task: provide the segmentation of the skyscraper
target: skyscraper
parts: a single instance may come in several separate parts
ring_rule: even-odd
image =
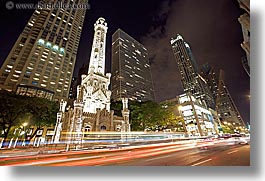
[[[112,72],[111,87],[112,95],[112,99],[116,101],[121,99],[125,97],[131,100],[144,101],[150,100],[154,102],[154,91],[150,65],[149,60],[147,49],[140,43],[119,28],[112,36],[112,64],[111,68]]]
[[[68,99],[68,96],[78,47],[86,10],[85,8],[78,8],[80,9],[61,7],[63,8],[53,8],[39,9],[35,10],[33,14],[11,50],[0,70],[0,88],[10,91],[15,91],[19,94],[23,95],[43,97],[52,100]],[[64,4],[71,7],[78,3],[87,3],[87,0],[64,0]],[[48,3],[50,0],[42,0],[41,3]],[[54,0],[53,3],[59,3],[59,0]]]
[[[196,61],[193,56],[190,46],[185,42],[184,41],[181,35],[177,34],[176,38],[172,38],[170,42],[172,46],[173,53],[177,62],[178,68],[180,72],[182,85],[186,94],[190,93],[192,95],[197,99],[200,99],[203,103],[207,105],[208,108],[215,108],[214,99],[205,79],[200,75],[198,71],[198,67]]]
[[[201,74],[206,81],[213,96],[213,98],[216,104],[216,100],[218,92],[218,79],[216,74],[214,68],[207,63],[205,64],[203,64],[201,70]]]
[[[216,103],[216,110],[220,119],[220,121],[224,124],[228,124],[235,128],[238,126],[244,126],[245,128],[245,124],[234,102],[225,84],[224,79],[224,71],[220,70],[218,87],[218,91]]]

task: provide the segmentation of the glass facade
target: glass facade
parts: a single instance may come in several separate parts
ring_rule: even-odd
[[[224,73],[221,69],[219,77],[218,91],[216,103],[216,110],[218,113],[219,118],[221,122],[228,122],[235,126],[244,126],[245,128],[245,124],[234,102],[225,84],[224,79]]]
[[[121,100],[121,98],[126,97],[131,100],[144,101],[150,100],[154,102],[154,91],[149,60],[147,49],[141,44],[124,32],[119,29],[112,35],[112,76],[111,82],[112,100]]]
[[[196,100],[193,96],[185,94],[178,96],[178,107],[181,115],[184,119],[186,127],[187,132],[189,136],[206,136],[215,134],[216,131],[214,127],[214,120],[212,114],[207,108],[202,105],[200,100]]]
[[[182,36],[178,34],[176,37],[171,39],[171,43],[174,55],[180,72],[181,78],[181,82],[185,93],[189,93],[195,97],[196,99],[200,99],[207,107],[215,109],[215,106],[213,96],[208,86],[206,81],[199,73],[197,64],[192,54],[192,52],[190,46],[183,40]]]

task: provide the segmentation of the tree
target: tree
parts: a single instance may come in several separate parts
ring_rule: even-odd
[[[122,111],[122,101],[113,101],[112,99],[110,107],[111,110],[114,110],[114,114],[118,116],[122,116],[121,109]]]
[[[1,90],[0,93],[0,103],[1,101],[0,108],[0,125],[3,131],[4,143],[8,137],[8,134],[12,127],[21,125],[21,119],[25,114],[27,111],[26,107],[27,107],[29,103],[28,99],[29,101],[28,97],[17,95],[4,90]]]
[[[131,112],[130,118],[131,120],[131,124],[132,130],[137,131],[150,130],[154,131],[157,130],[161,130],[165,124],[166,116],[166,110],[162,108],[160,104],[150,101],[146,101],[148,102],[134,102],[129,104],[129,108]]]
[[[230,128],[230,127],[226,125],[222,125],[222,127],[221,125],[223,133],[228,133],[233,134],[234,132],[234,130]]]
[[[184,121],[180,116],[176,116],[174,113],[173,106],[168,103],[166,104],[163,103],[161,104],[155,102],[149,101],[143,102],[133,101],[129,101],[130,118],[131,130],[134,131],[143,131],[147,130],[152,131],[161,131],[165,129],[172,129],[176,128],[180,131],[183,131],[185,128]],[[111,110],[114,110],[115,115],[121,116],[122,105],[121,101],[117,101],[119,102],[112,102],[111,105]]]
[[[56,119],[57,113],[59,109],[59,104],[56,102],[50,101],[44,98],[32,97],[17,95],[15,93],[11,93],[7,91],[1,90],[0,93],[0,126],[3,131],[4,143],[6,140],[12,127],[15,129],[15,127],[20,127],[24,121],[25,123],[26,117],[29,126],[36,126],[37,128],[31,136],[30,139],[32,139],[36,135],[37,131],[45,126],[51,126],[56,123]]]
[[[32,97],[30,100],[30,103],[27,108],[31,114],[30,125],[35,126],[36,126],[36,128],[34,132],[30,137],[30,140],[35,137],[38,131],[39,130],[44,127],[47,126],[54,126],[56,122],[57,113],[59,109],[59,104],[58,102],[54,102],[43,98],[36,97]]]

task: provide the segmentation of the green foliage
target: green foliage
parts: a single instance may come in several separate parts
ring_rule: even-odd
[[[178,131],[184,131],[184,121],[180,116],[176,116],[174,112],[174,106],[168,103],[166,103],[160,104],[155,102],[149,101],[143,102],[133,101],[129,100],[128,107],[129,105],[130,114],[130,118],[131,130],[134,131],[142,131],[146,130],[153,131],[161,131],[165,129],[172,129]],[[121,116],[122,104],[121,100],[117,102],[112,102],[111,105],[111,110],[114,110],[115,115]]]
[[[56,123],[56,116],[59,108],[59,104],[48,100],[43,98],[33,97],[22,96],[2,90],[0,92],[0,130],[4,130],[4,138],[6,139],[10,130],[16,127],[21,127],[22,123],[27,122],[29,126],[35,126],[39,128],[46,126],[50,126]]]
[[[234,130],[228,126],[224,125],[221,126],[222,128],[223,133],[228,133],[233,134],[234,132]]]
[[[47,99],[36,97],[32,97],[30,100],[30,104],[28,107],[29,113],[31,114],[30,125],[35,126],[36,126],[37,130],[36,128],[34,132],[31,136],[30,139],[31,139],[36,136],[37,131],[46,126],[54,126],[56,122],[57,113],[59,109],[59,103],[47,100]]]
[[[115,102],[111,102],[111,104],[110,109],[113,110],[114,110],[114,114],[118,116],[122,116],[121,109],[122,111],[122,102],[121,101],[117,101]]]
[[[32,97],[30,100],[31,104],[28,107],[29,112],[32,114],[31,123],[31,125],[37,126],[39,128],[46,126],[51,126],[55,125],[57,113],[59,109],[59,104],[55,102],[50,101],[46,99],[37,97]]]
[[[27,107],[29,104],[29,98],[27,97],[17,95],[13,93],[11,93],[7,91],[1,90],[0,93],[0,103],[1,101],[0,108],[0,127],[4,132],[4,138],[6,139],[10,130],[13,126],[16,126],[21,125],[21,119],[27,112]]]
[[[149,101],[145,102],[130,102],[129,104],[131,125],[131,129],[134,131],[141,131],[145,130],[154,131],[161,131],[165,129],[171,129],[176,128],[181,126],[180,124],[183,120],[178,117],[175,116],[172,106],[170,106]]]

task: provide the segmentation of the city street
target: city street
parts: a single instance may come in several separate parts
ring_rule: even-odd
[[[212,141],[186,141],[170,143],[163,143],[157,144],[126,147],[116,147],[104,149],[87,150],[48,154],[39,154],[24,156],[8,156],[4,157],[2,153],[0,160],[0,165],[13,166],[113,166],[111,165],[120,166],[250,166],[250,145],[245,145],[233,144],[233,142],[216,140]]]

